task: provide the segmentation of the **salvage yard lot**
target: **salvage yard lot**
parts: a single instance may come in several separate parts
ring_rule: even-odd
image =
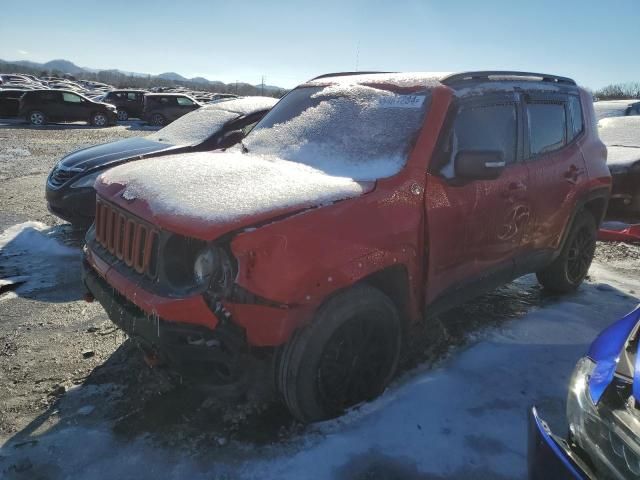
[[[330,478],[359,479],[524,478],[526,469],[526,407],[536,401],[556,432],[564,432],[564,404],[568,377],[574,365],[598,332],[635,306],[640,295],[640,247],[600,244],[589,281],[573,295],[557,297],[544,294],[531,275],[453,310],[425,327],[425,336],[433,343],[417,345],[400,375],[383,396],[334,420],[302,428],[262,391],[240,401],[220,399],[182,384],[166,372],[147,369],[135,347],[111,324],[98,303],[85,304],[79,274],[82,235],[48,213],[42,195],[47,174],[61,155],[80,147],[148,133],[148,129],[133,121],[114,128],[96,129],[74,124],[32,128],[17,122],[0,122],[0,275],[21,284],[0,294],[0,446],[0,478],[10,478],[193,478],[311,478]]]

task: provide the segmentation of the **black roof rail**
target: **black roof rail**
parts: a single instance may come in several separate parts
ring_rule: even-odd
[[[456,83],[468,81],[487,80],[491,77],[517,77],[540,78],[540,81],[561,84],[576,85],[576,82],[571,78],[540,73],[513,71],[473,71],[469,72],[464,72],[450,75],[442,79],[441,82],[446,85],[450,85]]]
[[[335,77],[347,76],[356,75],[377,74],[390,73],[394,73],[396,72],[378,71],[353,71],[351,72],[339,72],[324,74],[313,78],[308,81],[312,81],[324,78]]]

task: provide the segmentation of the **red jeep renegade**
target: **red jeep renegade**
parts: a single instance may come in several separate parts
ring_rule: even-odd
[[[378,73],[327,74],[301,85],[285,96],[255,127],[235,150],[219,153],[195,153],[145,160],[113,168],[97,179],[97,220],[87,235],[84,283],[118,326],[179,369],[217,385],[242,385],[256,360],[273,363],[276,387],[292,414],[306,422],[337,416],[347,407],[377,396],[392,378],[411,327],[426,317],[533,271],[543,286],[555,292],[571,292],[585,279],[595,250],[596,232],[607,206],[611,185],[604,144],[598,139],[591,96],[567,77],[519,72],[475,72],[451,75]]]

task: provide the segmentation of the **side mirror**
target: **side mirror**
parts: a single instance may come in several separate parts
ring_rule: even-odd
[[[481,180],[479,179],[489,180],[498,178],[502,173],[506,165],[502,151],[482,151],[464,150],[457,152],[454,165],[456,177],[474,180],[474,179]]]
[[[220,140],[218,147],[221,148],[228,148],[236,144],[241,141],[244,137],[243,130],[231,130],[233,131],[226,132]]]

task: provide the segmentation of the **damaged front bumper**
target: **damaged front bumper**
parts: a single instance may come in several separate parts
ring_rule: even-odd
[[[147,353],[158,355],[186,377],[194,379],[206,378],[206,383],[215,386],[241,386],[249,357],[247,344],[242,330],[229,322],[221,322],[213,329],[200,325],[179,323],[166,320],[157,315],[149,315],[119,293],[97,274],[85,260],[83,264],[83,283],[92,295],[103,307],[112,321],[132,338],[136,340]]]
[[[554,435],[544,421],[539,417],[536,407],[532,407],[529,412],[528,433],[528,480],[564,480],[568,479],[585,480],[596,480],[595,476],[586,463],[570,446],[565,440]]]

